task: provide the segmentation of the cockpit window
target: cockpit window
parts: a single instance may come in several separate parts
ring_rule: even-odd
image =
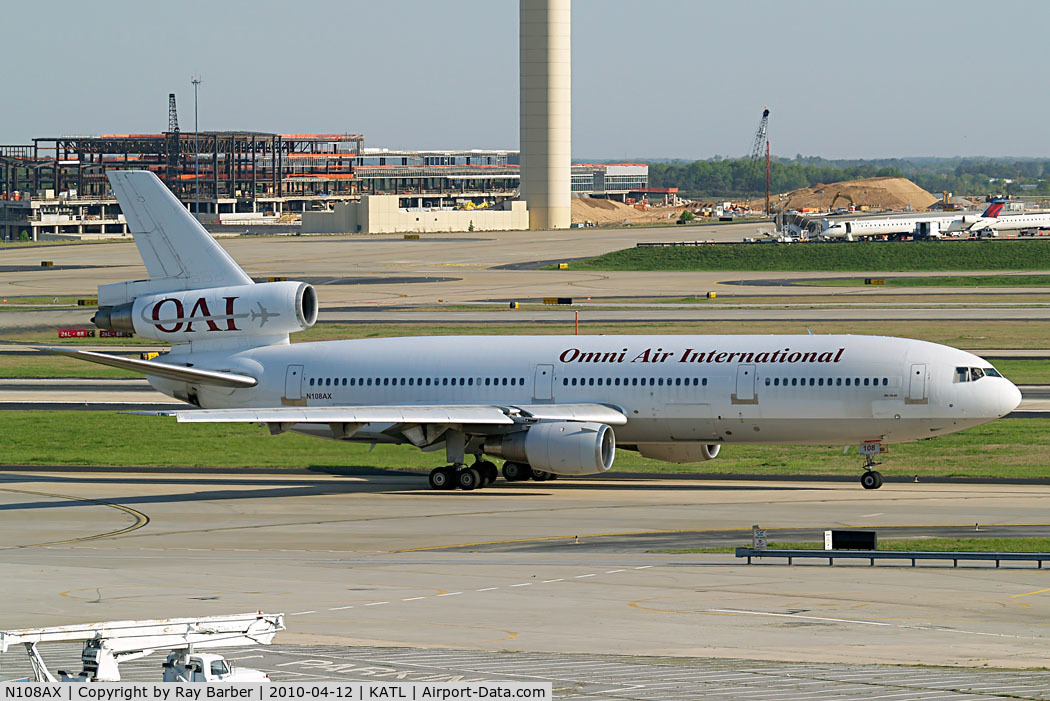
[[[967,382],[976,381],[986,376],[999,377],[1003,376],[993,368],[980,368],[956,367],[956,382]]]

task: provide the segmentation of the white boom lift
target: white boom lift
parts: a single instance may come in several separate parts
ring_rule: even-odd
[[[0,631],[0,653],[5,653],[13,646],[24,644],[34,671],[34,680],[38,682],[120,682],[119,663],[149,655],[158,649],[169,649],[173,651],[164,665],[164,679],[174,681],[268,681],[263,674],[254,670],[234,670],[217,655],[191,655],[197,648],[213,648],[270,643],[277,632],[285,630],[283,614],[266,614],[260,611],[255,613],[189,618],[106,622],[5,631]],[[81,658],[84,669],[77,675],[59,671],[59,680],[48,670],[37,648],[38,643],[84,642]],[[211,666],[202,663],[218,662],[214,670],[224,669],[225,673],[211,674]]]

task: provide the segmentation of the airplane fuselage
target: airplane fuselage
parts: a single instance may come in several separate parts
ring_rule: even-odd
[[[977,356],[949,347],[916,340],[870,336],[736,336],[655,335],[651,336],[569,336],[421,337],[352,340],[265,346],[222,356],[221,364],[206,354],[192,354],[194,363],[260,378],[257,386],[245,389],[198,387],[193,398],[204,408],[377,405],[596,403],[618,407],[629,419],[615,430],[620,444],[677,442],[734,443],[848,444],[871,440],[898,443],[950,433],[990,421],[1013,410],[1021,398],[1016,388]],[[183,383],[151,377],[156,389],[185,399],[189,387]],[[381,424],[358,432],[355,440],[384,440]],[[992,373],[971,380],[970,368]],[[188,357],[173,351],[170,362]]]

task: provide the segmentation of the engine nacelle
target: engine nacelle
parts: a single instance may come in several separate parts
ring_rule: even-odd
[[[721,444],[713,444],[685,442],[677,443],[640,443],[636,446],[640,454],[646,457],[665,462],[678,463],[695,463],[714,459],[720,454]]]
[[[484,448],[485,453],[528,464],[534,468],[560,475],[583,475],[603,473],[612,467],[615,456],[615,436],[611,427],[604,424],[585,422],[542,422],[530,426],[528,430],[490,438],[485,441]]]
[[[127,304],[100,308],[92,321],[101,329],[133,331],[141,337],[177,343],[217,339],[234,339],[252,336],[284,335],[310,328],[316,321],[318,313],[317,295],[313,287],[305,283],[288,281],[144,295]]]

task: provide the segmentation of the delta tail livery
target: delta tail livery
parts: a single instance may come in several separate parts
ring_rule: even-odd
[[[996,236],[1001,231],[1036,230],[1050,228],[1050,212],[1037,212],[1025,213],[1020,203],[1002,199],[994,199],[979,216],[966,215],[952,222],[945,231],[950,234],[985,234]]]
[[[272,435],[290,431],[331,439],[376,444],[411,444],[425,451],[444,451],[448,463],[431,471],[433,489],[476,489],[497,479],[497,467],[487,456],[503,459],[502,475],[510,481],[605,473],[613,467],[616,446],[659,460],[684,463],[715,459],[723,445],[750,444],[860,445],[866,461],[860,482],[869,490],[883,484],[872,459],[879,446],[952,433],[1002,417],[1020,404],[1020,391],[982,358],[953,348],[909,339],[868,336],[809,335],[497,336],[384,338],[289,344],[289,334],[311,328],[318,316],[318,299],[312,286],[299,282],[254,283],[151,172],[127,171],[108,174],[150,278],[100,286],[95,325],[172,343],[172,351],[153,362],[71,349],[46,350],[144,373],[155,389],[196,407],[163,412],[183,422],[251,422],[267,425]]]

